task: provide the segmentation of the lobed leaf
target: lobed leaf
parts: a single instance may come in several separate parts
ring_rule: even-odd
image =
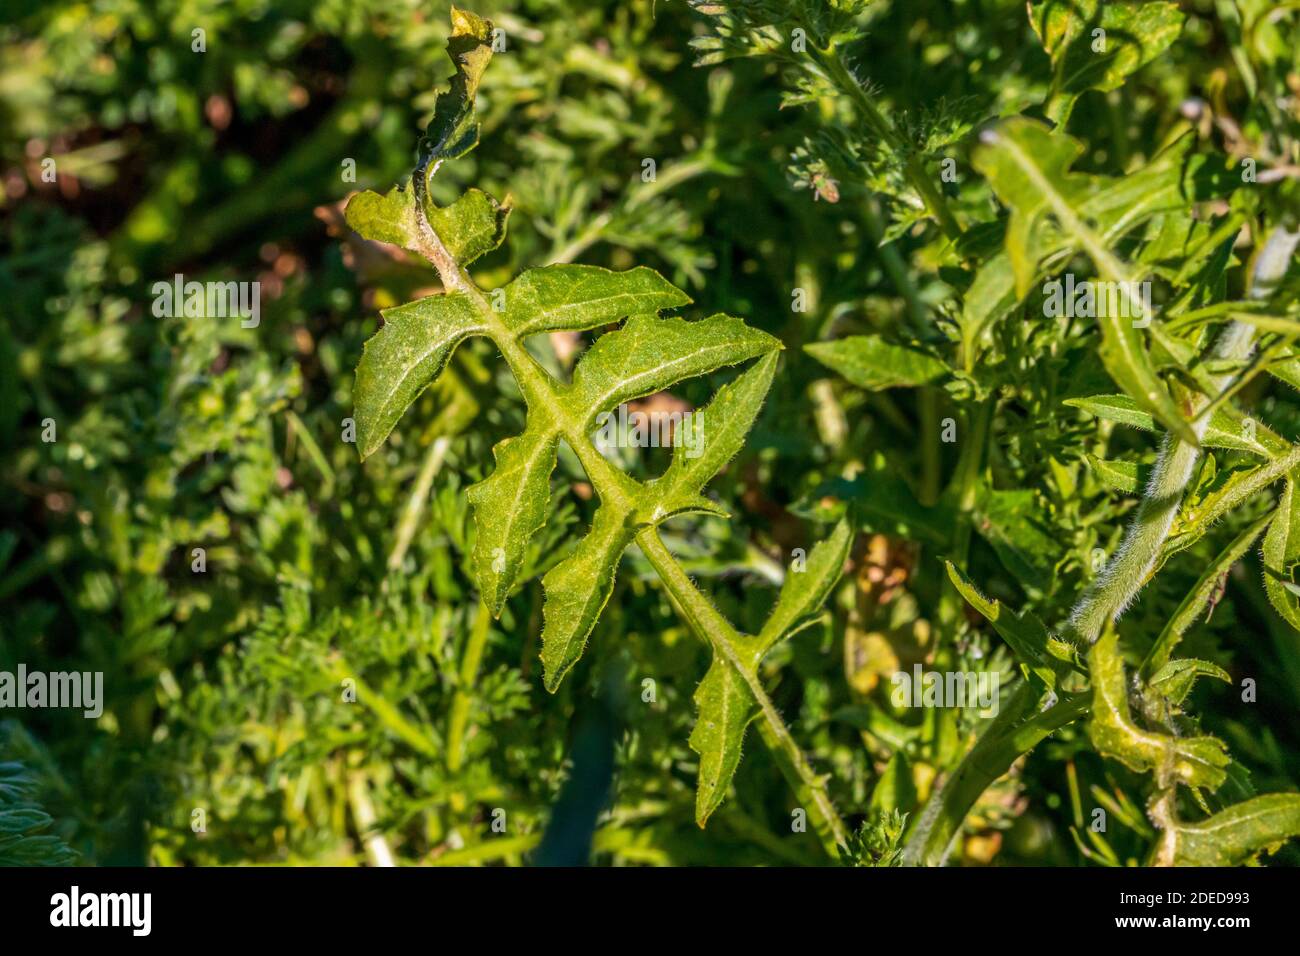
[[[1103,635],[1092,647],[1088,660],[1093,687],[1092,717],[1089,723],[1089,735],[1098,753],[1118,760],[1132,770],[1154,772],[1159,787],[1171,787],[1176,783],[1215,790],[1223,783],[1230,759],[1222,742],[1211,736],[1180,738],[1144,730],[1135,724],[1130,714],[1124,666],[1118,651],[1118,637],[1112,632]]]
[[[511,211],[510,205],[500,203],[479,189],[470,188],[448,207],[438,207],[430,201],[425,202],[425,212],[428,223],[451,255],[464,267],[500,246],[505,238],[508,218]]]
[[[1228,867],[1248,863],[1262,852],[1275,850],[1288,840],[1300,834],[1300,794],[1270,794],[1253,798],[1227,808],[1199,823],[1185,823],[1172,819],[1171,802],[1158,803],[1155,814],[1164,831],[1151,861],[1156,865],[1175,866]]]
[[[386,323],[365,345],[357,370],[353,396],[359,453],[363,460],[375,452],[407,409],[440,374],[454,348],[468,336],[484,331],[482,319],[466,296],[459,294],[430,296],[380,312]]]
[[[558,264],[523,272],[504,289],[506,311],[510,328],[522,336],[545,331],[590,329],[620,320],[627,316],[656,312],[689,304],[692,299],[651,269],[642,266],[621,273],[586,265]]]
[[[589,428],[600,412],[666,388],[683,380],[781,349],[778,339],[748,326],[740,319],[719,314],[692,323],[675,317],[661,319],[651,315],[634,315],[618,330],[602,335],[577,365],[566,402],[584,411]]]
[[[413,192],[408,188],[399,185],[382,194],[367,190],[352,196],[345,207],[344,216],[349,226],[366,239],[393,244],[415,252],[419,252],[417,208]]]

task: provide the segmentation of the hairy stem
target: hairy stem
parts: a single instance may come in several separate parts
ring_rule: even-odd
[[[1042,713],[1033,714],[1039,695],[1024,681],[927,807],[905,850],[904,862],[910,865],[942,865],[966,815],[984,790],[1008,770],[1015,761],[1052,732],[1086,713],[1090,702],[1086,694],[1067,698]],[[1137,593],[1159,556],[1196,460],[1198,449],[1168,436],[1138,514],[1120,551],[1100,577],[1078,600],[1065,631],[1082,644],[1093,644],[1108,620],[1122,611]],[[1249,291],[1252,298],[1267,299],[1282,279],[1300,241],[1300,234],[1280,228],[1274,230],[1253,264]],[[1221,334],[1212,354],[1217,358],[1243,358],[1251,351],[1254,329],[1235,321]],[[1261,484],[1293,466],[1295,453],[1260,470]],[[1218,390],[1231,383],[1232,373],[1212,379]],[[1210,400],[1200,395],[1193,402],[1193,415]],[[1206,415],[1194,425],[1200,438],[1209,420]]]
[[[1199,457],[1199,448],[1167,435],[1137,514],[1117,553],[1080,598],[1071,613],[1065,631],[1080,646],[1094,644],[1108,622],[1120,616],[1144,585],[1159,556]],[[1253,265],[1249,293],[1249,298],[1266,299],[1281,280],[1300,241],[1300,233],[1275,228]],[[1210,362],[1245,360],[1253,350],[1255,329],[1247,323],[1234,320],[1221,334],[1210,355]],[[1203,395],[1194,395],[1188,404],[1193,430],[1199,441],[1208,427],[1210,417],[1199,414],[1211,400]],[[1235,371],[1211,378],[1214,389],[1220,392],[1232,383]]]
[[[851,99],[867,125],[887,143],[892,153],[909,155],[903,169],[909,183],[917,192],[929,213],[935,218],[944,234],[951,240],[958,240],[963,234],[962,228],[951,211],[944,196],[935,186],[934,177],[926,172],[919,157],[913,154],[887,118],[881,112],[865,89],[845,64],[840,53],[833,49],[825,52],[817,51],[816,58],[821,70],[844,93]]]

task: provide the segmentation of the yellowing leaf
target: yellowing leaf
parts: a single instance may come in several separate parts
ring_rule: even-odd
[[[1234,805],[1198,823],[1183,823],[1172,818],[1173,800],[1168,798],[1156,804],[1152,814],[1164,829],[1151,861],[1154,866],[1232,867],[1249,862],[1262,852],[1275,850],[1288,840],[1300,834],[1300,794],[1270,794],[1256,797]]]
[[[507,204],[503,205],[479,189],[469,189],[453,203],[443,209],[426,201],[425,211],[430,226],[439,237],[450,254],[464,266],[498,247],[505,239],[507,221],[512,208]]]
[[[1102,636],[1093,646],[1089,654],[1089,669],[1093,685],[1093,706],[1089,729],[1090,737],[1099,754],[1117,759],[1132,770],[1153,772],[1161,788],[1171,787],[1176,783],[1213,790],[1223,783],[1230,760],[1222,742],[1211,736],[1179,738],[1140,729],[1130,715],[1124,665],[1119,655],[1116,635],[1112,632]]]

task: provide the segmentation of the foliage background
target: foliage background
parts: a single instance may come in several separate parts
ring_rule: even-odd
[[[458,352],[449,372],[363,468],[341,429],[351,413],[352,370],[381,308],[428,292],[428,269],[358,240],[341,224],[340,203],[357,187],[385,189],[407,173],[432,91],[446,76],[447,4],[417,0],[121,0],[12,4],[0,27],[0,667],[105,671],[105,716],[95,723],[61,711],[4,715],[0,756],[21,786],[0,789],[0,813],[26,812],[20,840],[0,844],[0,863],[66,859],[88,864],[579,862],[737,865],[829,862],[813,834],[791,831],[792,798],[767,752],[752,738],[733,793],[703,831],[695,823],[691,693],[707,667],[707,649],[690,638],[642,561],[626,564],[586,656],[554,697],[543,690],[538,662],[540,577],[590,521],[590,491],[574,458],[561,456],[555,512],[504,615],[489,626],[469,576],[466,489],[491,463],[490,446],[522,428],[522,406],[508,376],[482,341]],[[811,549],[840,496],[931,502],[957,463],[951,447],[924,440],[966,397],[960,388],[864,391],[846,386],[800,347],[831,336],[908,327],[914,306],[899,296],[890,273],[900,259],[915,273],[918,300],[942,316],[961,282],[928,265],[932,236],[892,202],[888,171],[855,179],[821,165],[842,106],[821,96],[795,109],[782,99],[791,84],[769,56],[693,68],[692,38],[707,30],[684,3],[526,1],[480,10],[508,32],[479,96],[482,146],[438,179],[448,199],[468,184],[513,196],[508,243],[474,270],[488,282],[555,261],[655,266],[696,299],[693,313],[730,312],[779,337],[788,351],[748,448],[712,487],[734,513],[672,526],[667,536],[739,626],[757,627],[794,548]],[[932,510],[864,506],[852,564],[829,615],[785,645],[765,667],[774,698],[848,820],[880,823],[882,810],[914,811],[946,758],[916,719],[889,708],[885,674],[931,653],[947,535]],[[1000,398],[991,440],[993,533],[977,535],[968,566],[990,592],[1058,620],[1086,580],[1093,548],[1113,546],[1130,503],[1087,476],[1098,423],[1060,403],[1111,388],[1095,360],[1096,336],[1077,331],[1057,349],[1029,323],[1007,322],[977,384]],[[1018,0],[862,4],[854,58],[896,117],[908,117],[935,148],[950,146],[970,177],[971,121],[1024,109],[1043,98],[1050,67]],[[1103,840],[1116,862],[1143,858],[1155,837],[1141,810],[1144,783],[1068,728],[1044,744],[977,805],[955,859],[965,863],[1078,865],[1110,858],[1083,834],[1091,806],[1111,807],[1118,823]],[[1189,632],[1187,648],[1268,689],[1244,709],[1233,687],[1203,683],[1193,693],[1205,726],[1228,741],[1240,766],[1241,791],[1294,791],[1300,781],[1300,636],[1272,613],[1259,586],[1258,559],[1239,565],[1210,620]],[[1089,145],[1081,166],[1114,174],[1167,134],[1191,96],[1214,98],[1245,114],[1251,96],[1233,79],[1230,41],[1210,2],[1184,4],[1191,18],[1180,42],[1122,89],[1084,95],[1070,123]],[[149,286],[178,272],[190,278],[263,283],[263,320],[256,330],[234,322],[154,319]],[[1209,558],[1260,510],[1236,516],[1172,564],[1124,622],[1139,646],[1157,631]],[[968,666],[1012,671],[996,637],[967,613],[959,649]],[[1300,404],[1278,385],[1255,384],[1260,416],[1284,435],[1296,435]],[[1112,453],[1149,461],[1150,441],[1136,433],[1108,435]],[[666,453],[623,451],[633,474],[656,474]],[[987,189],[953,191],[961,209],[992,211]],[[562,370],[577,343],[543,342],[543,360]],[[489,627],[482,659],[466,658],[475,627]],[[343,676],[359,680],[359,703],[342,703]],[[674,392],[687,403],[709,395],[700,381]],[[54,155],[58,182],[42,182],[40,159]],[[207,53],[189,49],[192,28],[207,29]],[[206,574],[191,573],[190,549],[208,553]],[[40,442],[41,420],[57,421],[58,442]],[[793,312],[792,289],[806,289],[812,307]],[[642,183],[642,159],[658,164],[655,183]],[[505,809],[506,834],[492,832],[493,809]],[[341,161],[356,160],[356,184],[341,177]],[[208,827],[195,833],[190,819],[204,808]],[[654,702],[643,700],[645,678],[655,682]]]

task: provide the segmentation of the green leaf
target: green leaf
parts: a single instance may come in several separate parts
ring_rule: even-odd
[[[803,347],[806,352],[856,386],[873,391],[897,387],[909,387],[927,384],[940,380],[948,374],[948,368],[942,361],[917,348],[889,343],[875,335],[858,335],[830,341],[812,343]]]
[[[1230,684],[1232,682],[1229,674],[1217,665],[1198,659],[1182,659],[1168,662],[1151,676],[1149,686],[1174,704],[1181,704],[1193,688],[1197,678],[1203,676],[1213,677]]]
[[[895,811],[906,814],[915,810],[917,806],[918,796],[910,766],[904,751],[898,750],[893,754],[872,791],[869,803],[870,810],[874,813],[888,813]]]
[[[693,458],[685,442],[677,445],[672,463],[662,479],[637,488],[632,504],[604,501],[589,536],[542,580],[546,592],[543,658],[546,686],[553,692],[576,661],[611,594],[617,563],[638,529],[687,511],[718,510],[698,494],[707,482],[738,450],[762,403],[774,372],[778,341],[730,317],[717,316],[698,322],[635,315],[622,329],[603,335],[577,365],[572,388],[563,391],[563,404],[575,418],[581,417],[589,428],[599,411],[679,381],[759,354],[765,358],[720,392],[713,404],[704,410],[701,444],[689,443],[701,453]],[[651,270],[640,270],[629,285],[619,282],[626,273],[566,269],[532,289],[546,288],[546,293],[515,301],[543,307],[530,313],[536,316],[561,305],[554,291],[563,286],[578,295],[587,315],[614,315],[628,307],[627,295],[645,296],[668,305],[681,297]],[[521,336],[534,328],[551,328],[550,319],[542,325],[512,324]],[[706,427],[709,422],[717,423],[711,434]],[[559,321],[586,321],[570,317]]]
[[[636,315],[687,305],[692,300],[652,269],[641,266],[621,273],[593,266],[560,264],[525,271],[505,288],[504,301],[510,327],[522,336],[545,331],[590,329]]]
[[[950,541],[953,518],[950,506],[942,501],[931,508],[920,504],[908,483],[898,475],[897,470],[880,452],[870,455],[866,468],[851,480],[834,479],[819,487],[814,494],[818,497],[832,497],[851,503],[854,515],[863,530],[924,541],[946,547]]]
[[[701,828],[724,799],[741,758],[744,734],[747,726],[758,714],[756,703],[742,676],[724,659],[715,657],[704,679],[697,688],[693,698],[698,710],[698,717],[689,739],[689,746],[700,756],[696,804],[696,822]]]
[[[964,599],[992,624],[997,632],[1011,648],[1028,675],[1045,690],[1055,689],[1061,665],[1072,656],[1068,648],[1061,642],[1051,636],[1042,622],[1028,610],[1018,615],[1004,608],[999,601],[987,599],[951,561],[945,562],[949,579]]]
[[[418,238],[418,220],[416,214],[416,202],[411,189],[399,186],[382,195],[368,190],[356,194],[349,200],[344,213],[347,224],[366,239],[393,244],[417,253],[420,249]]]
[[[1297,496],[1297,482],[1295,476],[1288,478],[1264,541],[1262,552],[1265,567],[1264,586],[1270,602],[1284,620],[1294,628],[1300,631],[1300,601],[1293,587],[1288,587],[1292,580],[1291,570],[1300,554],[1300,501]]]
[[[430,226],[453,257],[465,266],[501,245],[506,235],[507,221],[512,208],[508,204],[502,205],[481,190],[471,188],[447,207],[437,207],[430,201],[425,202],[425,213]]]
[[[663,546],[654,525],[684,511],[722,512],[701,493],[709,478],[738,452],[759,411],[775,371],[780,340],[721,314],[694,322],[656,316],[659,310],[687,305],[689,297],[648,268],[618,273],[590,266],[564,264],[527,271],[496,294],[477,288],[464,266],[503,241],[508,210],[475,189],[443,209],[428,201],[427,182],[442,161],[462,155],[477,143],[479,132],[472,104],[489,56],[489,22],[453,8],[449,51],[458,71],[440,96],[421,148],[412,189],[358,195],[349,206],[348,219],[363,235],[412,247],[429,258],[452,293],[386,311],[387,326],[366,346],[354,391],[363,457],[373,452],[424,387],[436,378],[457,342],[474,333],[490,338],[509,365],[529,409],[524,433],[495,445],[496,469],[467,491],[476,522],[472,564],[485,607],[498,617],[524,569],[529,542],[547,520],[550,480],[561,438],[573,450],[601,502],[590,531],[544,578],[542,658],[546,688],[553,691],[578,659],[613,591],[617,566],[629,543],[638,540],[694,630],[712,645],[716,658],[696,695],[701,714],[690,741],[702,754],[697,814],[701,824],[724,797],[739,761],[745,726],[755,713],[770,707],[756,674],[765,647],[758,638],[740,635],[712,608]],[[599,413],[692,377],[759,358],[705,409],[710,427],[699,442],[679,442],[670,466],[658,482],[637,482],[601,456],[590,432]],[[570,385],[552,378],[526,351],[525,338],[540,331],[593,329],[629,316],[621,328],[601,335],[577,365]],[[838,574],[849,533],[845,525],[813,553],[813,580],[786,600],[788,621],[813,611]],[[823,820],[838,836],[840,825],[820,782],[781,744],[806,785],[822,797]],[[779,619],[769,640],[779,639],[786,627]]]
[[[452,6],[450,13],[452,29],[446,51],[457,68],[446,90],[438,92],[434,113],[419,143],[420,168],[431,173],[441,161],[460,157],[474,148],[479,141],[479,125],[474,112],[476,94],[483,75],[492,57],[491,39],[492,25],[490,21]]]
[[[495,616],[499,616],[504,603],[522,568],[527,544],[544,523],[549,495],[549,481],[556,462],[558,433],[553,423],[530,414],[528,426],[522,435],[499,442],[493,449],[496,466],[490,477],[468,488],[467,497],[473,506],[476,532],[474,555],[475,574],[485,601]]]
[[[803,572],[789,573],[776,606],[759,636],[743,635],[724,652],[715,646],[713,663],[694,695],[699,715],[689,742],[692,749],[701,756],[696,808],[696,821],[701,827],[724,798],[740,759],[745,729],[757,712],[757,704],[748,683],[757,681],[757,669],[767,651],[804,619],[816,612],[840,576],[853,537],[847,521],[838,522],[830,537],[814,546]]]
[[[1101,459],[1089,454],[1084,456],[1089,467],[1104,484],[1118,491],[1133,494],[1143,487],[1149,477],[1150,468],[1140,468],[1136,463],[1119,460],[1109,460]]]
[[[817,612],[840,577],[853,539],[851,527],[846,520],[840,520],[828,538],[817,543],[807,556],[805,565],[802,570],[791,569],[786,576],[778,600],[759,635],[759,646],[765,652],[794,630],[799,623]]]
[[[662,477],[647,485],[648,499],[637,512],[637,525],[655,524],[694,505],[705,484],[724,467],[740,450],[761,408],[774,376],[779,352],[770,352],[762,357],[733,382],[720,388],[711,404],[694,413],[695,451],[685,441],[675,444],[672,462]]]
[[[979,343],[988,328],[1011,312],[1019,302],[1011,259],[1005,251],[999,251],[981,264],[970,287],[963,297],[963,306],[960,322],[963,352],[969,362],[973,360]]]
[[[617,564],[636,532],[625,521],[625,516],[608,504],[598,509],[591,529],[572,554],[549,571],[542,580],[545,594],[541,658],[544,670],[544,683],[548,691],[555,692],[564,677],[581,656],[588,638],[613,591]]]
[[[1222,742],[1212,736],[1174,737],[1141,729],[1134,722],[1130,714],[1124,665],[1118,651],[1118,637],[1112,631],[1102,636],[1091,648],[1088,663],[1093,685],[1092,717],[1089,723],[1089,736],[1098,753],[1116,759],[1134,771],[1155,773],[1159,788],[1171,787],[1176,783],[1215,790],[1223,783],[1230,760]]]
[[[454,348],[468,336],[483,331],[482,319],[466,296],[455,294],[427,297],[380,312],[386,322],[377,335],[367,342],[357,369],[353,396],[356,420],[358,449],[363,460],[375,452],[407,409],[440,374]]]
[[[676,317],[658,318],[648,315],[634,315],[620,329],[601,336],[581,360],[574,373],[571,393],[565,397],[573,406],[585,410],[589,428],[598,414],[618,405],[664,389],[680,381],[780,349],[780,342],[767,334],[749,327],[737,318],[718,314],[692,323]]]
[[[1250,799],[1230,807],[1198,823],[1184,823],[1171,819],[1171,801],[1158,804],[1154,814],[1163,828],[1162,837],[1152,860],[1156,865],[1212,867],[1230,867],[1248,863],[1262,852],[1272,852],[1288,840],[1300,834],[1300,794],[1270,794]]]
[[[1161,550],[1161,564],[1174,554],[1187,549],[1204,536],[1221,518],[1300,466],[1300,446],[1286,455],[1258,467],[1241,467],[1228,470],[1217,476],[1205,490],[1198,489],[1183,506]],[[1266,554],[1266,568],[1271,566]]]
[[[1079,95],[1089,90],[1109,91],[1119,88],[1126,77],[1152,61],[1168,48],[1180,35],[1185,16],[1174,2],[1124,2],[1120,0],[1047,0],[1030,4],[1030,21],[1052,64],[1053,76],[1047,116],[1063,125]]]
[[[1165,666],[1185,631],[1192,625],[1225,579],[1232,566],[1245,553],[1267,524],[1272,515],[1266,514],[1243,531],[1208,565],[1163,628],[1142,666],[1142,675],[1149,675]]]
[[[1151,432],[1157,431],[1155,421],[1151,414],[1141,409],[1135,400],[1126,395],[1098,395],[1085,398],[1066,399],[1064,404],[1080,409],[1096,417]],[[1270,451],[1258,441],[1249,438],[1242,428],[1234,424],[1233,418],[1227,410],[1220,408],[1213,413],[1202,440],[1202,446],[1248,452],[1264,458],[1272,458]]]
[[[1024,585],[1041,590],[1050,586],[1056,564],[1061,552],[1060,544],[1043,524],[1041,516],[1047,511],[1038,493],[1028,489],[1019,489],[998,491],[981,487],[973,519],[975,528],[994,550],[1005,567]]]
[[[1013,118],[984,133],[972,161],[1011,211],[1005,242],[1016,279],[1018,297],[1025,298],[1038,275],[1038,266],[1046,250],[1060,248],[1067,237],[1087,251],[1102,279],[1132,288],[1137,278],[1108,248],[1107,237],[1093,229],[1085,205],[1101,188],[1094,177],[1071,173],[1070,168],[1083,151],[1082,143],[1025,118]],[[1106,369],[1121,389],[1187,444],[1198,445],[1197,438],[1158,376],[1138,328],[1118,310],[1108,309],[1098,319],[1102,335],[1101,356]]]

